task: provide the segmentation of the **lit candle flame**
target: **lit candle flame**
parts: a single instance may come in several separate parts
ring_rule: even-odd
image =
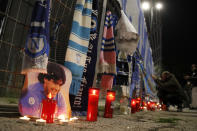
[[[50,92],[47,97],[50,99],[52,98],[52,96]]]
[[[96,95],[96,90],[93,90],[93,95]]]
[[[113,94],[109,94],[110,97],[114,97]]]

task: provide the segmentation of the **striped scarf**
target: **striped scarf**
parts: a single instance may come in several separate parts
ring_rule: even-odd
[[[85,116],[87,112],[88,100],[88,92],[90,87],[92,87],[94,79],[96,62],[97,58],[97,54],[98,36],[97,28],[98,26],[98,17],[98,0],[93,0],[92,8],[91,25],[90,37],[88,49],[85,67],[84,68],[82,79],[79,92],[77,94],[74,99],[74,101],[73,103],[71,99],[72,113],[74,116],[81,115]]]
[[[90,34],[91,22],[92,4],[92,0],[77,0],[76,7],[75,5],[74,17],[73,19],[71,33],[69,39],[67,50],[65,58],[65,62],[64,64],[72,73],[72,81],[70,89],[70,94],[76,95],[80,87],[83,70],[84,68],[87,55],[86,56],[88,49]]]
[[[30,28],[25,47],[25,55],[23,59],[22,69],[22,73],[26,73],[30,71],[42,72],[46,72],[47,62],[48,64],[49,46],[49,26],[50,6],[50,0],[37,0],[34,7],[31,20]]]
[[[99,65],[99,69],[100,73],[104,73],[104,75],[102,75],[101,82],[101,97],[105,97],[107,90],[108,90],[112,89],[114,77],[115,74],[116,76],[116,51],[114,39],[114,20],[112,15],[110,11],[109,10],[106,14],[106,16],[104,26],[104,30],[102,39],[102,43],[100,55]]]
[[[113,17],[110,11],[108,11],[106,15],[104,27],[104,30],[102,40],[102,45],[100,55],[99,65],[99,69],[100,73],[115,74],[116,74],[116,52],[114,40],[114,31],[113,33],[114,28],[114,24]]]

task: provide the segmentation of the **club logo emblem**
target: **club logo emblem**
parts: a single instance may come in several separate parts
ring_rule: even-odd
[[[29,35],[26,43],[26,47],[25,49],[26,55],[27,53],[30,57],[35,58],[39,56],[44,54],[46,52],[47,48],[47,44],[46,37],[44,35],[32,34],[33,35]]]
[[[80,64],[81,59],[81,55],[80,54],[76,54],[76,60],[77,64]]]
[[[31,105],[34,105],[35,104],[35,100],[34,97],[29,97],[28,103]]]

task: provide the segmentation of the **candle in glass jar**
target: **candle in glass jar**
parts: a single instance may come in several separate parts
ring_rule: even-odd
[[[113,114],[113,101],[115,101],[115,91],[112,91],[108,90],[107,93],[105,107],[104,117],[107,118],[112,118]]]
[[[135,113],[136,111],[136,99],[132,99],[131,102],[131,113]]]
[[[53,100],[51,96],[51,92],[48,96],[48,98],[42,100],[42,111],[41,118],[45,120],[46,120],[47,123],[53,123],[54,121],[54,117],[56,109],[57,102],[55,101],[57,100]]]
[[[87,119],[89,121],[97,121],[98,106],[99,94],[99,89],[97,88],[91,88],[89,89],[88,104]]]

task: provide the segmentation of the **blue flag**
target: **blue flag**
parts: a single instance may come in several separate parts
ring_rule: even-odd
[[[47,62],[48,64],[49,46],[49,26],[50,6],[50,0],[37,0],[34,7],[31,20],[29,32],[26,43],[25,48],[25,55],[23,59],[22,69],[22,73],[26,73],[30,71],[42,72],[46,72]]]

